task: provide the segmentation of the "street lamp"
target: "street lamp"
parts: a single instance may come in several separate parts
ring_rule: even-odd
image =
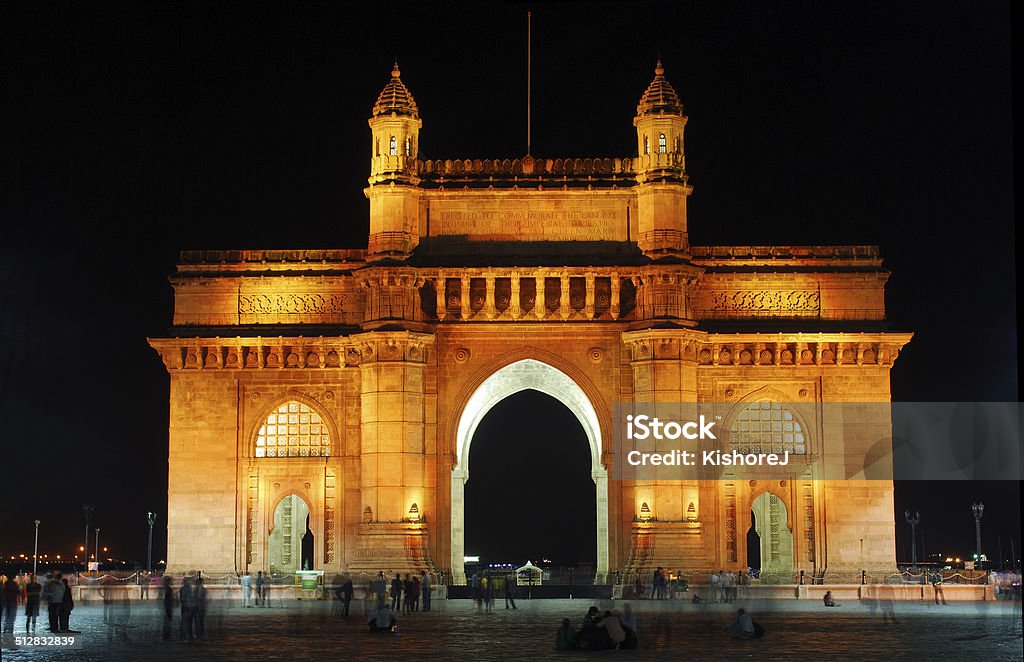
[[[39,526],[41,522],[39,519],[34,520],[35,528],[35,537],[33,559],[33,576],[36,576],[38,553],[38,540]]]
[[[152,573],[152,560],[153,529],[157,516],[155,512],[147,512],[147,520],[149,527],[149,529],[147,559],[147,570]]]
[[[100,549],[98,544],[98,540],[100,532],[100,528],[98,526],[95,530],[95,555],[97,559],[97,571],[99,570],[100,560]]]
[[[85,543],[84,548],[85,570],[88,571],[88,540],[91,517],[94,511],[94,506],[90,505],[84,505],[83,510],[85,517]]]
[[[981,535],[981,521],[984,509],[984,505],[981,501],[976,503],[972,504],[972,511],[974,516],[976,527],[976,553],[980,564],[982,556]]]
[[[907,523],[912,527],[912,567],[916,570],[916,527],[920,521],[920,512],[917,510],[912,518],[910,511],[906,509],[905,516]]]

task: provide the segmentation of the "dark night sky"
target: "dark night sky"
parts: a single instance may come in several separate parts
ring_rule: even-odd
[[[636,150],[632,116],[659,53],[687,109],[691,242],[698,244],[879,243],[889,268],[888,305],[893,328],[917,333],[892,372],[894,400],[1017,400],[1009,3],[914,3],[780,4],[761,2],[726,7],[711,3],[448,6],[430,2],[356,10],[340,3],[267,6],[139,3],[120,6],[65,2],[25,4],[18,16],[5,16],[2,43],[0,166],[0,409],[6,452],[0,555],[30,551],[33,518],[42,519],[41,553],[68,553],[82,535],[81,503],[94,501],[102,538],[118,555],[145,557],[145,510],[166,514],[167,375],[145,338],[163,333],[172,318],[170,275],[179,249],[365,246],[369,210],[363,196],[370,136],[366,119],[396,55],[423,117],[421,152],[430,158],[517,157],[525,152],[525,12],[534,9],[534,155],[543,157],[628,156]],[[984,498],[986,546],[1013,535],[1019,547],[1019,483],[989,484],[897,484],[897,509],[921,509],[927,550],[967,552],[974,543],[968,503]],[[527,410],[510,406],[494,413],[498,429]],[[907,526],[899,525],[899,556],[907,557]],[[584,501],[571,491],[559,497],[568,504]]]

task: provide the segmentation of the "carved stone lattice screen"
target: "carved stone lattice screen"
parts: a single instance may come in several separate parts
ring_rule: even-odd
[[[327,426],[318,414],[305,404],[293,401],[282,404],[268,416],[257,435],[255,457],[310,457],[330,455],[330,437]]]
[[[745,453],[782,453],[786,451],[792,454],[806,454],[806,446],[805,435],[799,422],[795,419],[790,411],[777,402],[763,400],[751,403],[738,413],[732,424],[730,439],[738,451]]]

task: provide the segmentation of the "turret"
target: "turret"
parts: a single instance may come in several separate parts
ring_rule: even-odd
[[[419,202],[417,168],[419,130],[422,125],[415,100],[400,78],[400,71],[396,62],[389,81],[378,97],[368,121],[371,131],[371,169],[365,194],[370,201],[370,230],[368,254],[371,259],[386,257],[401,259],[407,258],[417,244],[419,235]]]
[[[638,152],[636,167],[638,187],[638,245],[645,254],[655,257],[671,254],[686,254],[688,250],[686,200],[692,189],[687,183],[684,152],[684,129],[687,122],[679,96],[664,76],[664,69],[659,59],[655,71],[655,76],[639,101],[634,124],[637,130]]]

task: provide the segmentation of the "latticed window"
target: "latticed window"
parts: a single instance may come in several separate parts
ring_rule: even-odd
[[[658,148],[659,153],[667,153],[667,141],[665,133],[659,133]]]
[[[792,454],[806,454],[805,432],[789,410],[776,401],[762,400],[751,403],[738,413],[732,424],[730,437],[732,445],[741,453],[782,453],[786,451]]]
[[[330,455],[330,439],[327,426],[320,416],[306,404],[292,401],[281,405],[267,417],[257,436],[255,452],[256,457],[313,457]]]
[[[389,155],[398,155],[397,146],[397,141],[396,137],[392,135],[390,138]]]

